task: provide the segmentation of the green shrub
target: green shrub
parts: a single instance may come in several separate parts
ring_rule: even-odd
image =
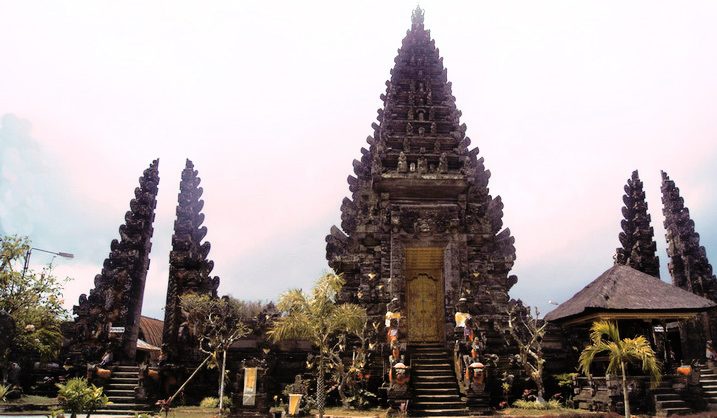
[[[516,400],[512,406],[516,408],[535,410],[552,410],[564,408],[562,404],[556,400],[550,400],[546,402],[540,402],[520,400]]]
[[[90,413],[106,405],[109,402],[107,396],[103,394],[103,388],[98,388],[93,384],[90,386],[85,378],[72,378],[67,381],[67,384],[56,384],[59,390],[57,398],[63,410],[70,413],[72,418],[76,418],[78,413]]]
[[[217,408],[219,403],[218,398],[214,397],[206,397],[201,401],[199,406],[203,408]]]
[[[6,397],[8,393],[9,393],[11,389],[10,385],[1,385],[0,383],[0,402],[4,402],[7,400]]]
[[[214,397],[205,397],[200,403],[199,407],[206,408],[216,408],[219,406],[219,402],[218,398]],[[223,406],[226,408],[231,406],[231,398],[227,396],[223,396]]]

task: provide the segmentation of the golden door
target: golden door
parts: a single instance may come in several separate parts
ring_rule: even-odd
[[[444,314],[443,309],[443,282],[442,278],[443,248],[406,248],[406,274],[407,282],[406,286],[408,338],[410,342],[418,343],[423,342],[437,342],[442,340]]]

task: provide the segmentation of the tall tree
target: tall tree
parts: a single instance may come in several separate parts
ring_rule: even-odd
[[[650,376],[653,389],[661,380],[661,367],[648,341],[642,335],[631,338],[620,339],[619,332],[617,324],[607,321],[599,321],[592,324],[590,336],[592,344],[584,349],[579,358],[579,368],[585,375],[590,375],[590,367],[596,355],[603,353],[608,353],[609,361],[606,372],[610,374],[621,374],[622,379],[621,383],[624,399],[625,418],[630,418],[630,407],[627,386],[627,363],[638,363],[643,371]]]
[[[48,265],[40,272],[29,270],[23,275],[23,264],[32,245],[28,237],[4,236],[0,245],[0,311],[5,311],[5,322],[13,322],[15,332],[1,336],[5,341],[0,357],[0,364],[6,371],[10,361],[20,361],[35,355],[46,361],[56,358],[62,345],[61,322],[67,318],[67,313],[62,306],[62,289],[65,281],[60,280],[52,274],[53,264]],[[8,321],[8,316],[13,319]]]
[[[518,358],[522,367],[536,386],[539,400],[544,399],[545,391],[543,380],[543,373],[545,361],[543,357],[542,342],[546,332],[547,322],[539,319],[539,313],[536,307],[534,316],[530,313],[530,308],[523,306],[521,301],[512,301],[511,306],[508,312],[508,330],[513,340],[519,346],[519,351]]]
[[[344,335],[361,336],[365,326],[367,317],[364,309],[354,304],[337,304],[337,298],[344,283],[343,279],[335,274],[329,273],[319,279],[312,290],[311,294],[307,294],[298,289],[291,289],[280,296],[277,307],[284,315],[277,319],[269,333],[273,341],[300,339],[311,341],[318,349],[317,406],[319,411],[319,417],[323,418],[325,406],[326,392],[325,378],[326,366],[331,363],[333,354],[332,347],[337,339]]]
[[[180,297],[181,310],[186,313],[186,324],[189,328],[187,331],[198,340],[198,348],[207,355],[209,364],[216,367],[220,366],[220,355],[221,357],[221,370],[219,384],[219,405],[220,413],[223,408],[224,387],[227,351],[234,342],[244,337],[251,331],[244,322],[249,316],[256,316],[261,308],[260,304],[241,301],[231,297],[214,298],[207,295],[195,295],[191,294]]]
[[[652,276],[659,277],[659,259],[656,255],[656,243],[654,239],[654,229],[650,226],[651,218],[647,211],[648,207],[643,189],[643,184],[638,175],[638,171],[634,170],[624,189],[623,201],[625,205],[622,209],[624,218],[621,223],[623,231],[618,235],[622,247],[616,250],[616,263],[629,266]]]

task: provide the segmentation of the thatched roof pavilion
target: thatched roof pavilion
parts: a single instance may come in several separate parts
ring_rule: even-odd
[[[714,302],[627,266],[621,265],[614,265],[572,297],[545,316],[545,320],[567,325],[585,323],[601,320],[643,319],[648,320],[671,321],[688,319],[717,306]]]

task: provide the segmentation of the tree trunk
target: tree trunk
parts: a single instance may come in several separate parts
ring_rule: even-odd
[[[225,348],[223,351],[223,358],[220,378],[219,399],[219,410],[220,416],[223,412],[224,407],[223,403],[224,391],[225,375],[226,365],[227,351]]]
[[[625,363],[621,361],[622,381],[622,386],[624,398],[624,408],[625,418],[630,418],[630,409],[628,389],[627,387],[626,378]]]
[[[173,400],[184,388],[193,378],[202,367],[209,361],[212,356],[210,354],[195,370],[190,376],[181,386],[175,393],[175,394],[168,398],[166,403],[167,405],[167,414],[169,410],[168,408]]]
[[[324,414],[325,407],[326,391],[324,375],[324,357],[322,352],[319,357],[319,371],[317,381],[317,406],[319,414],[319,418],[323,418]]]
[[[542,378],[542,375],[539,375],[539,376],[534,379],[533,379],[536,386],[537,391],[538,401],[541,402],[545,401],[545,390]]]

